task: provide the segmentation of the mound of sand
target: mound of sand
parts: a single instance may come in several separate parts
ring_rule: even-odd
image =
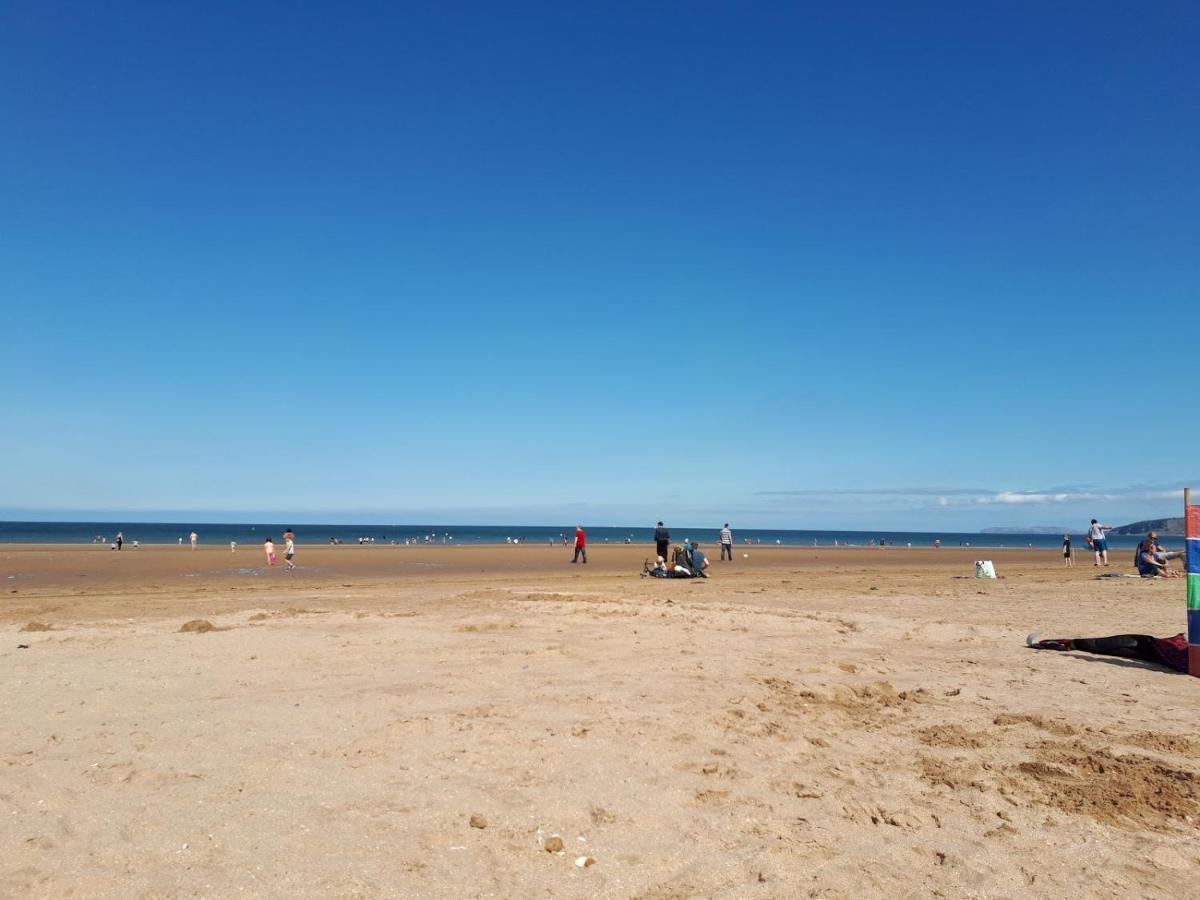
[[[179,631],[183,633],[206,633],[215,630],[215,626],[209,621],[202,619],[196,619],[188,622],[181,626]]]

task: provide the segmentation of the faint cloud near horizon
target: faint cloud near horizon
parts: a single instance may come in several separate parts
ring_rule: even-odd
[[[810,489],[761,491],[755,492],[753,496],[797,496],[812,497],[861,495],[866,496],[932,496],[970,494],[983,494],[988,492],[982,489],[966,488],[880,488],[858,489]]]
[[[1139,485],[1115,488],[1100,488],[1084,485],[1035,490],[998,490],[958,487],[943,487],[775,490],[755,492],[754,496],[821,498],[825,497],[908,498],[931,501],[930,505],[942,508],[957,507],[1043,505],[1174,499],[1183,499],[1184,482],[1157,485]]]

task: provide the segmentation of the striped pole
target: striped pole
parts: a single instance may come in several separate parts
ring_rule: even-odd
[[[1190,675],[1200,677],[1200,505],[1194,506],[1190,504],[1190,489],[1184,489],[1187,574],[1187,606],[1188,670]]]

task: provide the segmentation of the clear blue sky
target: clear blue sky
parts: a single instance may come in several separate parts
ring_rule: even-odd
[[[944,529],[1137,518],[1176,511],[1175,488],[1200,484],[1200,417],[1186,406],[1200,321],[1200,10],[1196,3],[682,4],[215,4],[0,2],[0,300],[3,312],[0,514],[9,518],[167,512],[381,521],[638,523],[732,521],[743,526]]]

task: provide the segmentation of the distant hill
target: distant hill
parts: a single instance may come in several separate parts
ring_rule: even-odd
[[[1152,529],[1160,535],[1175,536],[1183,536],[1185,532],[1185,521],[1183,517],[1168,517],[1136,522],[1115,528],[1111,533],[1117,535],[1143,535]]]
[[[1021,534],[1036,534],[1040,535],[1051,534],[1061,534],[1068,533],[1071,529],[1061,526],[1021,526],[1019,527],[994,527],[981,529],[980,533],[987,534],[998,534],[1002,535]]]

